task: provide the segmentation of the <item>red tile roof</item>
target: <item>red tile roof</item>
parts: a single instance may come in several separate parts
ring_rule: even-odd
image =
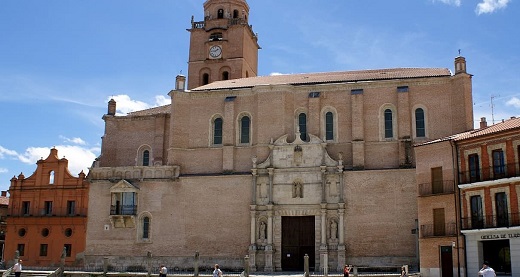
[[[520,133],[520,117],[518,118],[512,118],[499,123],[482,128],[464,132],[456,134],[446,137],[430,141],[423,143],[417,144],[414,146],[419,146],[424,145],[431,144],[439,142],[452,140],[455,141],[461,141],[465,140],[484,136],[512,130],[517,129]]]
[[[363,81],[375,81],[380,80],[403,79],[431,77],[442,77],[451,76],[450,70],[445,68],[396,68],[392,69],[386,69],[364,70],[336,72],[312,73],[281,75],[263,76],[237,79],[214,82],[203,86],[192,89],[192,91],[200,91],[226,89],[241,88],[249,88],[262,85],[280,85],[284,84],[291,85],[319,84],[326,83],[337,83]]]
[[[147,109],[139,111],[131,112],[126,115],[130,116],[145,116],[157,114],[169,114],[171,113],[170,104],[162,106]]]

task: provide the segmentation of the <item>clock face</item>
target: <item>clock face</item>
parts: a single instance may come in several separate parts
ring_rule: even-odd
[[[221,46],[215,45],[216,46],[212,46],[209,50],[209,54],[210,58],[217,59],[215,58],[220,58],[222,54],[222,50]]]

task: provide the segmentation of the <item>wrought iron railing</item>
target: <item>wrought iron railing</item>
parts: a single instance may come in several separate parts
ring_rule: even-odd
[[[498,215],[478,216],[461,218],[462,224],[461,229],[464,230],[481,229],[496,228],[507,227],[520,226],[520,213],[512,213],[508,214]]]
[[[445,224],[433,224],[421,225],[420,228],[420,232],[421,238],[436,237],[455,236],[457,235],[456,224],[457,223],[447,223]]]
[[[459,184],[463,184],[501,179],[505,178],[516,177],[520,177],[520,172],[516,172],[516,164],[505,164],[483,168],[476,170],[459,171]]]
[[[23,211],[15,212],[7,216],[11,217],[54,217],[52,216],[61,217],[87,217],[88,208],[80,208],[76,207],[73,209],[66,207],[54,207],[50,210],[41,209],[39,210],[34,210],[32,209],[27,213]]]
[[[454,181],[452,180],[444,180],[436,182],[419,184],[419,195],[422,196],[426,196],[440,194],[453,193],[454,191]]]
[[[110,215],[136,215],[137,213],[137,205],[112,205],[110,211]]]

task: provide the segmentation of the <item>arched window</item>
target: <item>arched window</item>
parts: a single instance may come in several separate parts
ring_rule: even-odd
[[[54,184],[54,180],[55,174],[54,176],[55,172],[54,171],[50,171],[49,174],[49,184]]]
[[[334,140],[334,116],[332,112],[327,112],[325,115],[325,139],[328,140]]]
[[[239,16],[239,11],[238,10],[234,10],[233,13],[233,18],[238,18]]]
[[[249,116],[243,116],[240,121],[240,142],[241,144],[245,144],[250,143],[250,120]]]
[[[146,216],[143,218],[142,225],[142,239],[149,239],[150,231],[150,218]]]
[[[223,9],[219,9],[218,11],[217,18],[220,19],[224,18],[224,11]]]
[[[306,141],[307,141],[307,118],[305,113],[300,113],[298,117],[298,124],[300,135],[301,140]]]
[[[415,110],[415,117],[416,137],[424,137],[426,136],[425,123],[425,119],[424,110],[421,108],[419,108]]]
[[[202,85],[210,84],[209,83],[209,75],[208,73],[204,73],[202,77]]]
[[[387,138],[393,138],[393,115],[392,110],[388,109],[387,108],[384,112],[384,137]]]
[[[150,165],[149,160],[150,162],[150,152],[148,150],[144,150],[146,151],[143,151],[143,156],[142,165],[144,166],[148,166]]]
[[[229,80],[229,73],[228,71],[224,71],[222,74],[222,80]]]
[[[216,118],[213,123],[213,144],[216,145],[221,145],[223,140],[222,134],[223,132],[223,122],[222,118]]]

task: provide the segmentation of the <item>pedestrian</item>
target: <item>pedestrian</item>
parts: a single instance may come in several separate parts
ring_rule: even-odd
[[[349,277],[351,266],[347,265],[344,266],[344,272],[343,270],[344,277]]]
[[[159,273],[159,277],[166,277],[167,273],[167,268],[163,265],[161,265],[160,268]]]
[[[489,262],[485,261],[483,264],[483,266],[478,273],[480,275],[484,277],[496,277],[496,274],[494,270],[489,266]]]
[[[217,264],[215,264],[213,273],[213,277],[222,277],[222,272],[219,268],[219,265]]]
[[[21,276],[22,268],[22,261],[20,258],[17,263],[13,266],[13,270],[15,274],[15,277],[19,277]]]
[[[405,265],[404,267],[403,265],[401,269],[401,273],[400,277],[408,277],[408,273],[407,273]]]

